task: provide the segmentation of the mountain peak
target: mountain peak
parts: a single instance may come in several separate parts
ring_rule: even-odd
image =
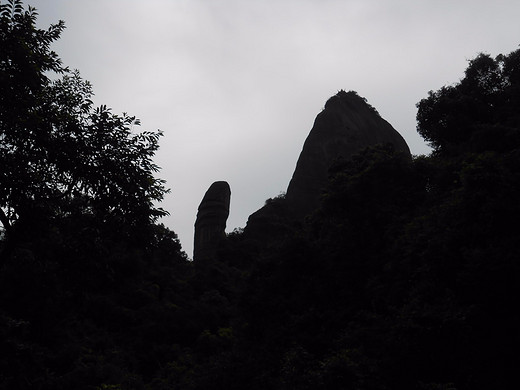
[[[305,142],[287,191],[287,202],[291,211],[297,219],[301,219],[319,207],[319,201],[321,193],[328,181],[328,170],[335,161],[340,158],[347,160],[367,147],[383,144],[391,144],[396,151],[402,151],[410,156],[410,150],[402,136],[386,121],[379,114],[366,100],[354,91],[347,91],[341,90],[335,95],[328,99],[322,112],[318,114],[311,130]]]

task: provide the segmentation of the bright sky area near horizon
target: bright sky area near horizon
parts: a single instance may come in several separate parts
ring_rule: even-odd
[[[520,0],[221,0],[25,0],[25,4],[35,6],[39,12],[38,26],[43,28],[61,19],[65,21],[67,28],[53,48],[71,69],[79,69],[83,77],[94,85],[96,105],[105,104],[118,113],[126,112],[141,119],[143,129],[164,131],[156,161],[162,168],[159,175],[171,190],[161,206],[172,214],[161,221],[177,233],[186,252],[191,258],[193,243],[193,228],[198,206],[205,192],[214,181],[225,180],[231,185],[232,195],[228,231],[245,226],[248,216],[261,207],[265,200],[286,190],[304,141],[326,100],[340,89],[358,91],[404,137],[414,154],[427,154],[430,150],[416,133],[416,103],[431,91],[461,79],[468,60],[483,52],[495,55],[515,51],[520,43]]]

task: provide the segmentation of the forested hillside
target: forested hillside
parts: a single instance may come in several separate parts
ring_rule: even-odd
[[[36,28],[37,12],[16,0],[0,1],[0,356],[0,389],[382,389],[464,390],[509,388],[516,382],[520,321],[518,312],[520,239],[520,50],[494,57],[483,53],[470,61],[461,81],[432,92],[417,104],[417,130],[434,149],[430,155],[411,158],[387,145],[368,148],[349,160],[334,162],[319,208],[298,224],[286,218],[286,199],[282,196],[267,201],[273,217],[271,225],[231,233],[221,242],[215,259],[199,264],[188,261],[174,232],[159,223],[165,212],[158,205],[167,191],[153,160],[162,133],[135,130],[140,123],[134,116],[115,114],[105,106],[93,107],[91,85],[64,65],[50,47],[65,29],[62,21],[46,30]]]

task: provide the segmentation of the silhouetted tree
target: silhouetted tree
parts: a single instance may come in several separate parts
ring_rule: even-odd
[[[495,58],[483,53],[470,61],[464,77],[459,83],[443,87],[437,91],[430,91],[429,96],[418,103],[417,130],[437,153],[452,155],[464,152],[478,152],[486,150],[502,151],[514,149],[520,144],[520,114],[518,108],[520,104],[520,50],[516,50],[507,55],[499,55]]]
[[[140,124],[134,116],[115,115],[105,106],[93,109],[91,84],[81,79],[78,71],[69,71],[50,47],[65,28],[62,20],[45,31],[35,27],[37,14],[34,8],[24,9],[20,0],[12,0],[0,6],[0,110],[0,218],[8,240],[12,238],[11,231],[17,226],[32,224],[39,217],[46,219],[56,216],[63,217],[78,214],[90,214],[101,222],[116,218],[121,222],[135,226],[152,222],[167,213],[153,204],[161,200],[166,192],[163,181],[153,176],[159,169],[151,159],[158,147],[159,132],[135,132],[133,127]]]
[[[163,181],[153,176],[159,168],[152,162],[161,132],[136,132],[139,121],[130,115],[115,115],[105,106],[93,108],[91,84],[81,78],[78,71],[69,71],[50,47],[65,28],[62,21],[44,30],[36,27],[37,12],[32,8],[25,9],[20,0],[0,1],[0,223],[0,388],[57,389],[142,388],[160,366],[175,359],[176,353],[171,344],[193,341],[204,328],[202,324],[187,324],[191,316],[185,314],[193,305],[192,293],[185,286],[190,270],[176,235],[155,221],[167,212],[156,206],[167,191]]]

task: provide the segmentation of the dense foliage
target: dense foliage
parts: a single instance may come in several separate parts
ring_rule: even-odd
[[[487,54],[481,54],[469,62],[464,78],[457,84],[443,87],[437,91],[430,91],[429,96],[418,103],[418,132],[428,141],[435,151],[447,155],[454,155],[466,152],[480,152],[487,150],[502,152],[515,148],[519,141],[520,113],[520,53],[518,50],[506,55],[498,55],[495,59]]]
[[[157,299],[171,295],[177,281],[168,275],[185,273],[185,257],[174,234],[155,222],[166,213],[155,205],[167,191],[162,180],[153,177],[159,168],[152,161],[161,132],[136,132],[138,120],[127,115],[117,116],[104,106],[93,108],[91,85],[82,79],[77,71],[69,71],[50,47],[64,29],[63,21],[43,31],[35,26],[37,12],[31,8],[25,9],[19,0],[0,1],[0,222],[0,388],[93,388],[115,373],[122,379],[127,372],[150,370],[146,353],[135,352],[145,341],[127,342],[139,328],[155,327],[142,312],[157,312],[165,318],[173,313],[153,305]],[[174,327],[183,326],[175,321],[166,321]],[[157,324],[156,335],[166,332]]]
[[[31,218],[35,211],[45,207],[55,215],[70,215],[80,208],[100,219],[119,217],[136,224],[165,214],[154,207],[152,202],[161,200],[165,190],[161,181],[152,176],[159,169],[152,162],[153,153],[157,150],[160,133],[142,132],[133,135],[131,126],[139,124],[135,117],[113,115],[105,106],[92,109],[92,90],[90,84],[82,80],[77,71],[71,72],[64,68],[56,54],[50,51],[49,45],[60,36],[65,24],[61,22],[45,31],[35,28],[36,13],[32,8],[25,12],[18,0],[2,5],[0,42],[2,49],[0,61],[2,95],[0,99],[0,126],[1,130],[0,159],[3,186],[0,190],[0,203],[3,226],[6,230]],[[49,70],[64,76],[51,82],[48,75]]]
[[[165,194],[164,183],[152,176],[158,169],[152,161],[160,133],[134,132],[135,117],[116,115],[104,107],[92,108],[92,88],[75,72],[69,72],[49,48],[65,27],[61,22],[43,31],[35,27],[36,11],[24,8],[19,0],[0,1],[0,214],[3,227],[0,239],[0,388],[19,389],[417,389],[429,390],[509,388],[516,380],[516,356],[519,346],[519,270],[520,164],[519,82],[520,50],[493,58],[482,54],[470,62],[463,80],[432,93],[418,104],[418,131],[434,148],[432,155],[409,158],[384,145],[364,150],[350,161],[338,161],[330,170],[330,180],[319,209],[302,224],[291,221],[283,194],[266,202],[264,217],[254,226],[228,234],[213,262],[198,266],[186,260],[175,234],[156,222],[164,212],[154,204]]]

